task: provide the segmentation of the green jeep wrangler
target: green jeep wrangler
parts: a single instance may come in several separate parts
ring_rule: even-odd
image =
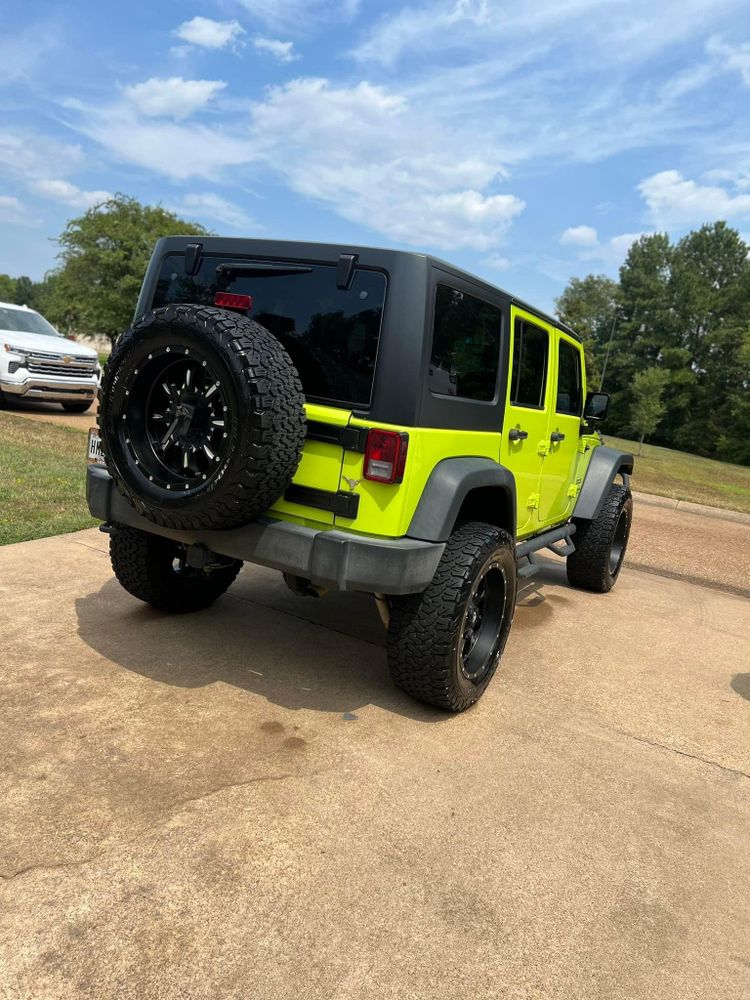
[[[117,342],[102,380],[98,423],[89,443],[88,502],[92,515],[105,522],[115,575],[131,595],[168,612],[205,609],[232,584],[244,560],[279,569],[296,594],[318,596],[331,588],[372,592],[388,630],[388,664],[395,685],[421,700],[451,711],[463,711],[481,696],[495,672],[512,624],[518,577],[535,570],[534,553],[546,548],[566,558],[569,582],[602,593],[612,588],[622,565],[632,520],[632,456],[603,446],[594,425],[606,415],[607,395],[587,392],[583,350],[575,332],[494,286],[428,255],[379,249],[241,239],[181,237],[158,241],[143,284],[133,326]]]

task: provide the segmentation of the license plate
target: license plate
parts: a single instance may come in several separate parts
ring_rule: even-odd
[[[101,439],[97,428],[90,428],[88,435],[88,464],[105,465],[101,444]]]

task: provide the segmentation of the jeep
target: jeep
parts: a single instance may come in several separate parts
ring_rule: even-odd
[[[632,521],[631,455],[603,446],[596,426],[606,415],[607,395],[587,391],[583,345],[574,330],[485,281],[425,254],[371,248],[214,237],[169,237],[157,243],[142,286],[132,327],[118,339],[103,376],[97,427],[89,436],[88,507],[110,535],[111,562],[118,581],[135,597],[167,612],[204,609],[228,589],[245,561],[279,569],[295,593],[318,597],[331,588],[372,592],[388,630],[388,669],[395,684],[413,697],[449,711],[463,711],[483,694],[498,666],[512,624],[518,579],[538,569],[534,554],[546,548],[565,558],[569,583],[598,593],[611,590],[622,566]]]

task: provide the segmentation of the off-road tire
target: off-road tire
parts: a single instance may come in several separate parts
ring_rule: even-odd
[[[81,414],[87,412],[90,408],[93,402],[93,400],[86,402],[64,402],[61,404],[63,411],[74,414]]]
[[[633,502],[630,490],[618,484],[612,484],[599,513],[593,520],[574,520],[576,531],[572,538],[576,550],[567,558],[566,567],[568,581],[575,587],[599,593],[610,592],[619,575],[627,547],[632,521]]]
[[[434,577],[423,593],[389,598],[390,614],[388,633],[388,664],[393,683],[418,700],[452,712],[464,711],[481,697],[494,675],[507,640],[514,614],[517,582],[517,565],[513,540],[507,532],[485,522],[467,522],[458,526],[448,541]],[[503,589],[495,645],[486,659],[484,671],[473,681],[462,670],[464,627],[473,592],[482,579],[489,579],[491,572]]]
[[[283,346],[267,329],[245,316],[208,306],[177,304],[150,311],[118,340],[106,366],[99,393],[99,423],[104,459],[118,489],[140,514],[157,524],[179,530],[200,528],[221,529],[235,527],[254,520],[280,498],[296,472],[301,457],[305,434],[304,396],[299,376]],[[146,366],[171,351],[170,357],[190,357],[214,372],[227,405],[227,426],[216,467],[199,483],[183,484],[160,481],[159,469],[144,466],[145,444],[139,459],[127,431],[130,412],[136,434],[144,422],[136,419],[139,394],[146,399],[147,385],[141,390],[135,378],[146,379]]]
[[[175,562],[181,563],[185,548],[175,541],[127,526],[114,524],[110,534],[110,559],[116,577],[125,590],[138,599],[160,610],[172,613],[187,613],[206,609],[232,585],[243,563],[237,560],[222,560],[219,568],[202,570],[184,565],[175,566]]]

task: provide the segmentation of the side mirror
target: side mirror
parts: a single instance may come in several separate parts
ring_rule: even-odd
[[[609,394],[602,392],[590,392],[587,394],[583,416],[585,422],[600,422],[605,419],[608,411],[609,399]]]

